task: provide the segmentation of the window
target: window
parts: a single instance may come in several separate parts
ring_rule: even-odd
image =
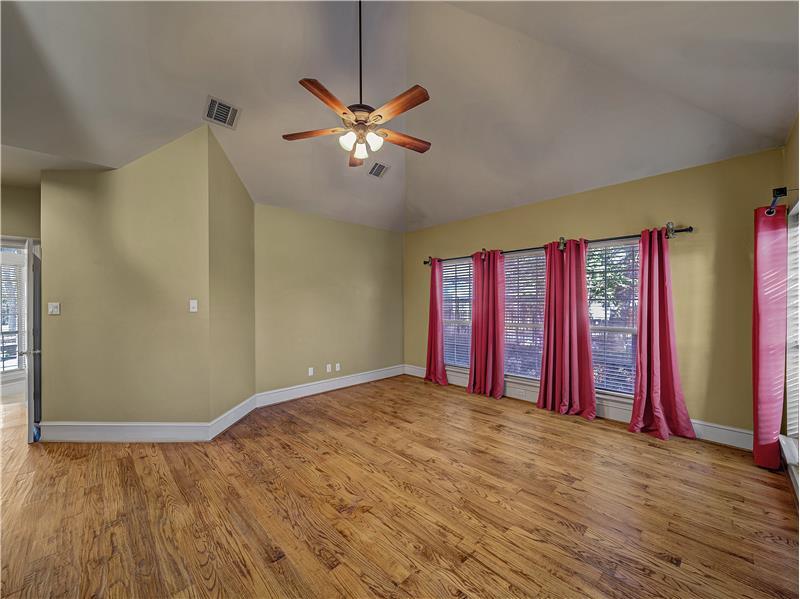
[[[586,269],[594,376],[596,389],[631,395],[634,389],[637,331],[638,281],[639,269],[638,240],[589,244]],[[512,253],[505,257],[505,374],[539,380],[541,376],[546,272],[546,260],[542,249],[528,252]],[[443,262],[443,304],[444,360],[447,366],[469,367],[471,336],[472,267],[470,259]]]
[[[632,395],[634,390],[637,331],[636,326],[638,298],[639,253],[637,240],[620,242],[589,244],[586,266],[594,376],[596,389]]]
[[[507,374],[536,379],[540,378],[543,337],[545,290],[545,255],[542,249],[530,252],[508,254],[505,258],[505,370]]]
[[[787,288],[787,314],[788,318],[787,345],[787,435],[796,439],[798,438],[798,415],[800,411],[800,224],[798,220],[798,208],[799,204],[795,204],[789,215],[789,231],[788,235],[789,249],[788,264],[789,268]]]
[[[24,369],[24,358],[18,356],[18,352],[23,346],[25,334],[25,250],[18,247],[6,246],[5,241],[3,246],[0,250],[0,372],[4,373]]]
[[[444,361],[446,365],[469,367],[470,360],[471,328],[472,276],[472,265],[471,260],[443,262],[442,267],[442,291],[442,312],[444,336]]]

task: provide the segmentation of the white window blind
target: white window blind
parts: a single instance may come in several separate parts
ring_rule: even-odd
[[[469,367],[470,358],[471,328],[472,276],[472,265],[471,260],[465,261],[455,261],[443,262],[442,266],[443,276],[442,311],[444,335],[444,358],[445,364],[454,366]]]
[[[798,439],[798,419],[800,415],[800,225],[798,221],[798,204],[795,204],[789,215],[789,229],[788,238],[789,242],[788,261],[789,271],[787,288],[788,292],[787,303],[787,419],[787,435]]]
[[[545,290],[545,257],[543,249],[529,252],[509,254],[505,256],[505,370],[506,374],[536,379],[540,378],[543,337]]]
[[[621,242],[589,244],[586,265],[594,378],[597,389],[632,395],[634,390],[636,345],[637,340],[636,321],[637,317],[639,262],[638,240],[626,240]]]
[[[1,359],[0,372],[5,373],[25,368],[24,357],[19,357],[17,352],[23,349],[25,337],[25,316],[26,312],[25,291],[26,272],[25,267],[25,250],[21,248],[3,245],[0,249],[0,351]]]

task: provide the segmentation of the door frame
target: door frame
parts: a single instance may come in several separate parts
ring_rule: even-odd
[[[17,348],[18,355],[25,356],[25,369],[27,416],[27,439],[29,443],[39,441],[39,425],[41,418],[41,289],[41,246],[40,239],[3,235],[0,238],[0,245],[7,245],[12,247],[25,248],[25,332],[23,348]]]
[[[38,442],[40,438],[41,406],[41,321],[42,317],[41,304],[41,246],[39,240],[27,239],[26,244],[26,340],[25,353],[26,357],[27,399],[27,433],[28,443]]]

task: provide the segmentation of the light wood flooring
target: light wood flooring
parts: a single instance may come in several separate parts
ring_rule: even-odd
[[[553,415],[523,401],[470,396],[457,387],[442,388],[403,376],[258,409],[210,443],[158,444],[25,444],[24,417],[5,411],[2,429],[2,597],[96,597],[367,598],[565,598],[789,598],[798,596],[798,520],[794,499],[786,476],[754,467],[748,452],[681,438],[666,442],[626,432],[623,423]]]

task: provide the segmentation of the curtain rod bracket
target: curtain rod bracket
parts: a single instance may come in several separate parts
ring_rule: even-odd
[[[667,239],[671,239],[675,237],[675,227],[674,222],[670,221],[666,223],[666,235]]]
[[[559,237],[558,244],[558,250],[563,251],[565,250],[566,246],[566,241],[564,237],[562,236],[563,237]]]
[[[787,187],[780,187],[778,188],[773,188],[772,193],[772,200],[769,208],[765,212],[767,216],[772,216],[776,213],[775,208],[779,199],[788,195]]]

